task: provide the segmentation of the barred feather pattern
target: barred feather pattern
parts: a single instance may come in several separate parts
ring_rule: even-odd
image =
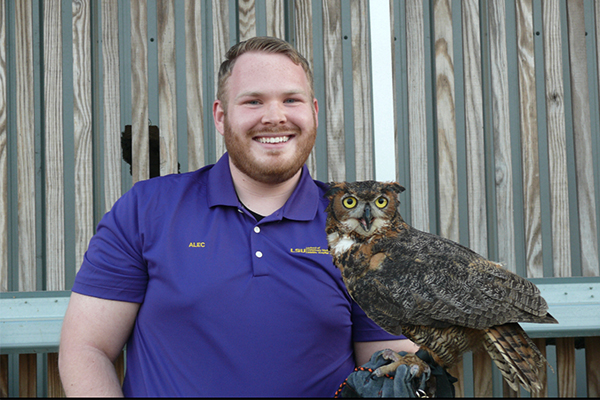
[[[429,353],[437,364],[443,367],[451,367],[459,361],[463,353],[470,351],[478,351],[481,347],[483,340],[483,332],[479,330],[458,326],[452,326],[445,328],[437,328],[426,326],[418,326],[404,325],[402,328],[402,333],[414,342],[418,344]]]
[[[469,351],[477,352],[486,350],[511,388],[517,392],[520,383],[526,390],[533,392],[540,391],[543,387],[541,380],[547,361],[518,323],[511,323],[480,330],[457,326],[453,326],[446,328],[436,328],[424,326],[403,326],[403,334],[429,352],[436,363],[448,369],[457,363],[464,352]]]
[[[485,330],[486,336],[485,347],[492,359],[498,367],[506,381],[513,390],[517,391],[520,383],[527,390],[531,392],[539,392],[543,387],[540,377],[543,376],[543,368],[546,367],[547,361],[533,342],[527,335],[519,324],[513,323],[489,328]]]

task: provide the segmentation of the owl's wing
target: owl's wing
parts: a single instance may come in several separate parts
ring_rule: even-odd
[[[459,325],[479,329],[510,322],[553,322],[546,319],[547,305],[536,286],[525,279],[498,266],[459,244],[437,236],[415,230],[407,240],[397,240],[384,246],[386,257],[377,269],[370,270],[363,278],[362,285],[369,285],[372,292],[370,302],[389,318],[405,324],[437,326]]]

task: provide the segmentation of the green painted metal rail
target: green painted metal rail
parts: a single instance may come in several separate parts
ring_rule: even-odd
[[[57,352],[63,319],[70,297],[70,291],[61,291],[59,292],[16,292],[0,293],[0,354],[19,353],[34,353]]]
[[[70,291],[62,292],[18,292],[0,293],[0,354],[57,352],[63,318],[69,301]],[[558,320],[560,324],[540,324],[522,323],[523,327],[532,338],[540,338],[600,336],[600,278],[553,278],[531,279],[536,284],[549,304],[551,314]]]

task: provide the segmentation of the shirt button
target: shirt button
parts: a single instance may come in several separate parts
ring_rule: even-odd
[[[254,232],[257,233],[259,233],[260,232],[260,228],[257,226],[254,227]]]
[[[261,258],[263,255],[264,254],[260,251],[258,251],[255,253],[256,257]]]

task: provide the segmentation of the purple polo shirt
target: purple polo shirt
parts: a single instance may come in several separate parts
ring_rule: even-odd
[[[102,219],[92,239],[72,291],[99,298],[142,303],[134,328],[127,344],[127,371],[123,388],[126,396],[258,396],[332,396],[354,367],[352,342],[396,339],[375,325],[350,298],[327,251],[325,225],[327,200],[323,196],[326,186],[312,179],[305,165],[298,186],[282,208],[258,222],[240,203],[232,185],[227,153],[215,164],[190,173],[155,178],[135,184]]]

